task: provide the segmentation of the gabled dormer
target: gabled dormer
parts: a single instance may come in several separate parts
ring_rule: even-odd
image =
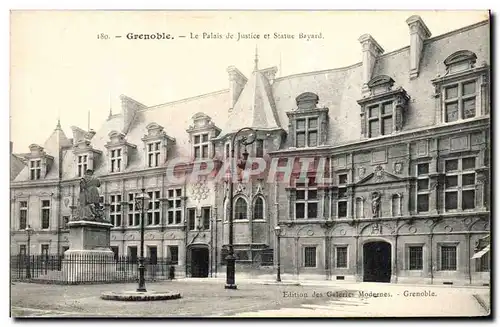
[[[131,150],[136,149],[136,146],[127,142],[125,138],[125,134],[113,130],[108,134],[109,140],[105,146],[108,151],[107,156],[108,170],[111,173],[123,172],[128,165],[129,153]]]
[[[369,91],[363,99],[357,101],[361,108],[360,118],[361,122],[361,132],[363,137],[370,138],[376,137],[384,135],[389,135],[402,130],[405,124],[407,113],[408,103],[410,98],[405,90],[401,86],[393,90],[394,81],[391,77],[384,75],[380,75],[371,79],[367,85]]]
[[[189,139],[192,147],[191,157],[195,160],[201,160],[213,158],[214,154],[214,146],[210,139],[217,137],[221,131],[221,129],[217,127],[209,116],[203,113],[199,112],[192,116],[193,124],[186,130],[189,134]]]
[[[168,160],[169,156],[169,150],[175,142],[175,139],[167,135],[165,131],[164,132],[164,127],[154,122],[152,122],[146,126],[147,132],[141,140],[144,142],[144,162],[146,168],[152,168],[161,166]]]
[[[474,118],[489,114],[489,67],[485,62],[477,67],[476,64],[477,57],[475,53],[467,50],[460,50],[448,56],[444,61],[444,72],[431,81],[435,87],[436,109],[436,121],[443,123],[450,123]]]
[[[45,178],[51,167],[53,163],[54,158],[46,153],[44,150],[44,148],[36,144],[29,145],[30,153],[25,156],[27,161],[29,170],[29,180],[37,180]]]
[[[102,152],[92,147],[91,142],[89,138],[83,138],[75,142],[73,149],[76,170],[75,173],[76,177],[83,177],[87,169],[95,170]],[[89,134],[85,136],[90,136]]]
[[[290,147],[300,148],[309,147],[314,147],[325,144],[327,140],[328,125],[328,113],[329,109],[325,107],[321,108],[317,106],[319,99],[318,95],[311,92],[305,92],[296,97],[297,108],[294,110],[286,113],[289,119],[289,133]]]

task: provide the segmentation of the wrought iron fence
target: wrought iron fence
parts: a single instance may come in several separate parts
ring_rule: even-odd
[[[114,257],[84,254],[68,256],[59,255],[33,255],[29,256],[20,254],[11,256],[10,263],[10,272],[11,280],[16,281],[25,281],[43,283],[68,284],[95,283],[134,282],[138,280],[138,259],[129,257]],[[164,258],[145,258],[145,277],[147,282],[171,279],[175,278],[175,268],[177,263]]]

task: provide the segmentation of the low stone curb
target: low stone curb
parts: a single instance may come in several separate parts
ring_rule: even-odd
[[[104,300],[127,301],[147,301],[170,300],[182,298],[181,297],[180,293],[174,292],[146,292],[126,291],[124,292],[105,292],[101,294],[100,298]]]
[[[300,286],[302,285],[298,282],[257,282],[254,284],[267,285],[284,286]]]

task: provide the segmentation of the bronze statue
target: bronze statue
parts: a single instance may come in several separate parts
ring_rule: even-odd
[[[99,188],[101,184],[99,179],[93,176],[93,171],[89,169],[85,173],[84,177],[80,181],[79,211],[78,213],[79,219],[98,220],[103,220],[104,218],[103,211],[101,207],[98,186]]]
[[[372,217],[375,218],[379,217],[380,209],[380,204],[381,196],[379,192],[373,192],[372,195]]]

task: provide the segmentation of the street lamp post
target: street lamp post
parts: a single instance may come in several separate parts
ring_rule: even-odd
[[[138,285],[137,292],[146,292],[145,281],[144,253],[144,233],[145,207],[150,197],[145,193],[145,189],[143,188],[138,196],[136,196],[136,205],[141,211],[140,239],[140,253],[138,270],[139,272],[139,280]]]
[[[33,231],[33,229],[29,224],[25,230],[27,234],[27,266],[26,277],[27,279],[31,279],[31,266],[30,257],[31,235]]]
[[[277,237],[277,273],[276,280],[277,282],[281,282],[280,269],[281,271],[280,262],[280,241],[281,229],[279,225],[277,225],[274,230]]]
[[[233,244],[233,217],[234,213],[233,206],[233,196],[234,190],[233,186],[234,160],[235,160],[234,151],[236,139],[239,134],[243,132],[249,132],[249,136],[243,136],[239,142],[245,146],[249,145],[255,142],[256,133],[252,128],[246,127],[239,130],[233,135],[231,143],[230,173],[229,182],[229,226],[228,255],[226,258],[226,282],[225,289],[237,289],[235,282],[235,260]],[[249,153],[245,150],[242,161],[237,164],[238,168],[243,169],[245,168]]]

